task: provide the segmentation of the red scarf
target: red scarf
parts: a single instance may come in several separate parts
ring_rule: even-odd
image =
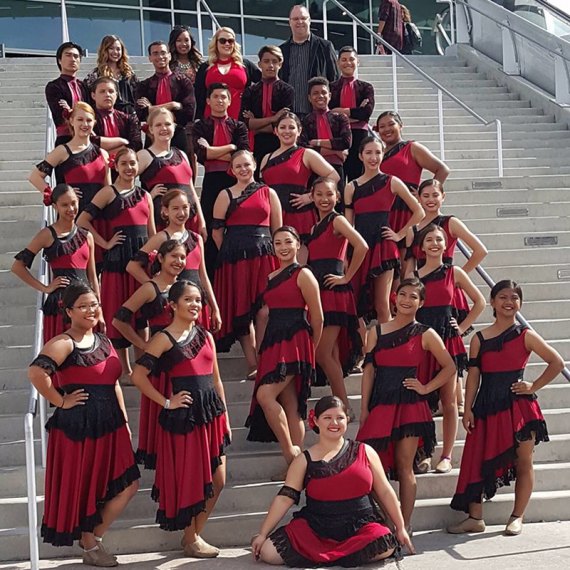
[[[329,110],[327,109],[324,111],[316,110],[315,113],[316,117],[317,137],[318,139],[322,139],[331,140],[333,137],[330,125],[328,120],[328,116]]]
[[[224,146],[230,144],[231,138],[227,125],[227,116],[223,117],[211,117],[214,123],[213,145],[211,145],[215,147]]]
[[[159,79],[156,96],[156,105],[161,105],[167,103],[172,102],[172,98],[170,84],[170,77],[172,74],[171,70],[166,73],[162,74],[155,73],[158,79]]]
[[[342,88],[340,98],[340,106],[343,108],[354,108],[357,106],[356,101],[355,84],[354,86],[355,78],[342,77]]]
[[[102,121],[103,132],[105,137],[120,137],[119,129],[114,112],[114,108],[109,110],[99,110],[100,117]]]
[[[273,115],[271,106],[273,91],[273,87],[275,83],[276,79],[271,79],[267,80],[263,80],[262,105],[262,113],[264,119]]]

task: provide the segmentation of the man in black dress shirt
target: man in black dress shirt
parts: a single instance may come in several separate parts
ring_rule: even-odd
[[[80,45],[70,42],[65,42],[58,47],[56,54],[56,62],[61,74],[58,78],[48,83],[45,89],[45,96],[56,127],[57,135],[55,146],[68,142],[71,138],[66,121],[69,112],[77,101],[90,101],[89,95],[81,80],[77,79],[77,74],[79,70],[83,51]]]
[[[339,50],[338,66],[341,73],[341,78],[330,85],[331,93],[330,106],[333,112],[344,114],[349,118],[352,135],[352,142],[347,159],[344,164],[344,171],[347,182],[359,177],[363,171],[363,165],[359,158],[359,149],[361,141],[369,134],[368,122],[374,110],[375,103],[373,86],[369,83],[355,78],[359,62],[356,50],[351,46],[345,46]]]
[[[307,98],[307,83],[312,77],[323,76],[331,82],[338,78],[338,70],[336,64],[336,53],[331,42],[315,35],[310,32],[310,16],[306,7],[301,5],[294,5],[291,10],[289,16],[289,22],[292,34],[291,38],[280,46],[284,59],[283,67],[281,71],[281,79],[293,87],[295,94],[295,105],[293,111],[301,118],[312,110]]]
[[[292,109],[294,101],[294,90],[290,85],[279,79],[278,74],[283,62],[283,56],[279,47],[270,45],[262,47],[258,54],[262,77],[261,81],[247,87],[242,95],[241,110],[241,119],[248,127],[250,133],[254,133],[254,154],[257,164],[256,178],[258,173],[260,163],[263,157],[279,148],[279,141],[273,130],[275,124],[283,113]]]
[[[196,104],[193,85],[189,78],[185,75],[171,72],[169,65],[171,56],[168,46],[163,42],[157,41],[151,43],[148,47],[149,60],[154,66],[155,74],[139,83],[136,90],[136,111],[140,122],[146,121],[151,107],[163,107],[174,113],[177,127],[171,144],[188,154],[188,147],[185,129],[186,125],[194,120]],[[147,138],[146,146],[151,145]]]

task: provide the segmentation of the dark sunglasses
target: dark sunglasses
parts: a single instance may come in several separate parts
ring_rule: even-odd
[[[225,38],[221,37],[223,38],[218,38],[218,42],[223,45],[227,44],[231,45],[235,44],[235,39],[233,38]]]

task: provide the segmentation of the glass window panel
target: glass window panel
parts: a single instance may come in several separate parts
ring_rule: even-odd
[[[112,3],[119,6],[134,6],[139,7],[139,0],[122,0],[115,2],[108,0],[81,0],[82,4],[88,3],[95,4],[103,3],[104,4],[110,4]],[[66,0],[66,6],[68,6],[75,3],[74,0]]]
[[[361,20],[365,22],[369,22],[370,12],[369,0],[342,0],[342,4],[352,13]],[[353,21],[347,16],[346,16],[340,8],[334,4],[329,2],[327,6],[327,16],[329,20],[344,21]],[[323,16],[323,0],[312,0],[309,4],[309,9],[312,19],[322,20]],[[378,0],[372,1],[373,11],[377,12],[379,3]]]
[[[0,41],[5,44],[7,48],[37,50],[46,50],[55,51],[61,42],[61,11],[58,5],[40,2],[34,3],[21,0],[8,0],[0,3]]]
[[[119,36],[123,40],[130,55],[141,55],[141,45],[139,11],[130,9],[120,9],[104,7],[67,4],[68,27],[71,39],[79,41],[80,45],[88,50],[92,55],[96,54],[102,37],[110,34]]]
[[[239,0],[206,0],[209,7],[216,16],[220,13],[231,14],[240,14],[240,7]],[[174,0],[174,8],[177,9],[195,11],[196,9],[196,4],[197,0]],[[269,0],[277,4],[279,3],[274,0]],[[202,5],[202,11],[205,11],[204,7]]]
[[[290,10],[293,5],[298,3],[303,5],[303,2],[289,1],[291,2],[277,2],[274,0],[243,0],[244,14],[248,16],[251,15],[273,16],[279,18],[287,18]]]
[[[239,18],[220,16],[216,16],[221,27],[228,27],[233,30],[236,37],[237,42],[241,45],[242,49],[242,53],[244,53],[244,49],[243,40],[241,33],[241,26]],[[209,17],[203,17],[204,35],[205,47],[212,36],[211,23]]]
[[[158,8],[169,9],[171,8],[170,1],[171,0],[143,0],[143,7]]]
[[[166,12],[160,12],[148,11],[144,10],[144,30],[145,52],[147,54],[147,47],[152,41],[156,41],[158,40],[168,42],[169,35],[172,28],[171,21],[171,14]]]
[[[193,14],[175,13],[175,24],[184,26],[189,27],[192,38],[195,40],[197,49],[200,49],[199,41],[198,37],[197,16]],[[208,35],[208,39],[211,35],[211,22],[206,22],[203,17],[203,26],[206,26],[203,30],[203,38],[204,36],[204,29]],[[207,51],[207,43],[203,45],[203,51]]]
[[[262,19],[256,19],[252,17],[245,20],[247,54],[251,56],[257,53],[262,46],[271,44],[275,45],[279,45],[285,41],[290,37],[290,29],[287,21],[274,21]],[[251,59],[257,64],[257,57],[255,56]]]

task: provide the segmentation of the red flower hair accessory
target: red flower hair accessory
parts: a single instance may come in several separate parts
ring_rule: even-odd
[[[52,192],[53,192],[52,188],[48,185],[47,184],[44,188],[43,193],[43,204],[47,206],[49,206],[53,204],[52,199]]]
[[[109,154],[109,156],[108,165],[110,169],[115,169],[116,167],[116,154]]]
[[[140,128],[141,132],[147,134],[149,130],[148,122],[147,124],[146,122],[142,124]]]
[[[315,410],[311,409],[308,415],[308,425],[311,430],[312,430],[316,427],[316,423]]]

